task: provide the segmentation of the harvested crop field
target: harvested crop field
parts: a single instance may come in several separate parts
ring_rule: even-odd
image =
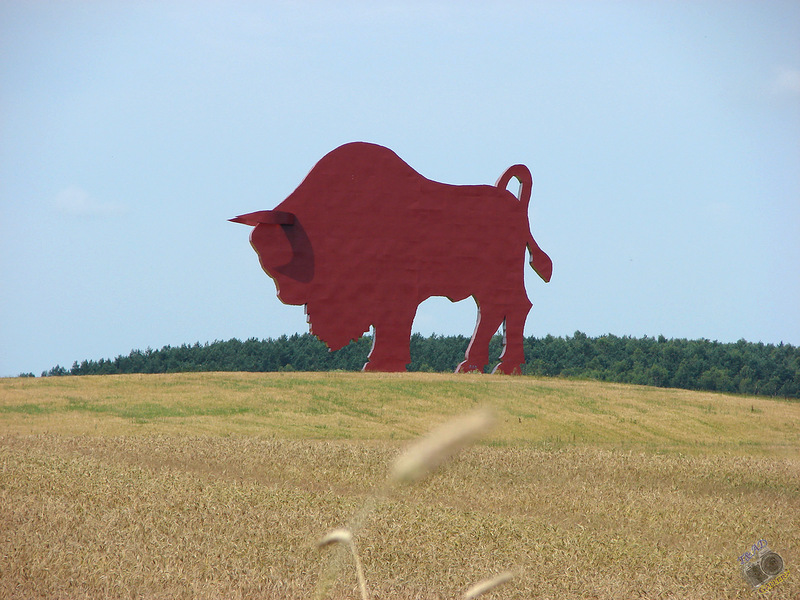
[[[0,598],[360,598],[353,560],[341,544],[320,548],[317,543],[334,528],[350,528],[371,599],[460,598],[472,584],[510,570],[515,577],[481,597],[498,599],[749,598],[757,595],[743,579],[737,558],[762,538],[783,557],[790,575],[769,596],[795,599],[800,593],[800,402],[543,378],[429,374],[297,373],[266,374],[214,373],[0,380]],[[392,463],[411,442],[435,426],[485,406],[494,412],[494,428],[420,481],[400,485],[388,479]]]

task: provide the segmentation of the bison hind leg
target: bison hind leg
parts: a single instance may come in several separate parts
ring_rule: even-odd
[[[527,297],[508,312],[503,323],[503,351],[500,357],[501,362],[494,368],[493,373],[516,374],[521,374],[521,365],[525,362],[524,349],[524,327],[527,315],[532,305]]]
[[[481,374],[488,363],[489,345],[491,338],[498,329],[504,318],[503,311],[489,303],[482,303],[476,298],[478,309],[478,317],[475,329],[465,354],[465,360],[456,367],[456,373],[477,372]]]
[[[458,365],[455,372],[482,372],[488,362],[489,342],[500,326],[503,325],[503,351],[500,357],[501,361],[494,369],[492,373],[521,374],[521,366],[524,362],[523,335],[524,326],[527,315],[532,305],[524,294],[515,304],[496,305],[476,300],[478,304],[478,321],[463,362]]]

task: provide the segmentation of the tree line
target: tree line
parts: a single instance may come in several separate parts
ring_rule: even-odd
[[[573,336],[536,338],[532,336],[524,339],[526,361],[522,368],[523,374],[555,377],[586,378],[604,381],[699,390],[800,398],[800,348],[783,344],[776,345],[750,342],[722,343],[705,339],[695,340],[605,335],[593,338],[577,330]],[[254,372],[360,370],[366,361],[372,344],[371,336],[366,336],[335,352],[329,352],[326,346],[311,334],[295,334],[262,340],[252,338],[245,341],[234,339],[209,343],[131,351],[129,355],[108,359],[76,361],[69,370],[59,365],[45,372],[41,376],[218,371],[249,371]],[[411,339],[409,371],[452,372],[463,359],[469,341],[468,337],[414,334]],[[490,345],[490,365],[496,364],[502,347],[502,337],[496,334]]]

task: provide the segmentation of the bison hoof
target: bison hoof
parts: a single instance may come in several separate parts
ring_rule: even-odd
[[[464,361],[456,367],[455,373],[483,373],[484,366],[468,361]]]
[[[366,372],[406,372],[406,364],[390,361],[376,361],[372,360],[364,364],[362,370]]]
[[[493,369],[492,373],[500,373],[510,375],[521,375],[521,368],[520,364],[516,363],[501,362]]]

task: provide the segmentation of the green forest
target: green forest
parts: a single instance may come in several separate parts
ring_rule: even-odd
[[[526,362],[523,366],[523,374],[557,377],[582,378],[653,386],[795,398],[800,398],[800,348],[783,344],[776,345],[750,342],[723,343],[706,340],[619,337],[612,335],[590,337],[579,331],[565,338],[548,335],[542,338],[530,337],[524,339]],[[69,370],[58,365],[41,375],[52,376],[203,371],[243,371],[262,372],[296,370],[307,371],[360,370],[366,361],[372,344],[371,336],[366,336],[335,352],[329,352],[326,346],[311,334],[297,334],[278,338],[218,341],[210,343],[131,351],[129,355],[108,359],[76,361]],[[410,371],[451,372],[463,359],[469,341],[468,337],[413,334],[411,341]],[[503,338],[496,334],[490,346],[490,365],[497,364]]]

